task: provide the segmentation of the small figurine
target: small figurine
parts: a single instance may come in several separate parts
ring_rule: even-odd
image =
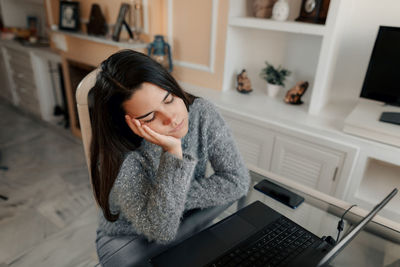
[[[275,3],[278,0],[253,0],[253,4],[252,6],[253,10],[253,14],[255,17],[262,18],[270,18],[272,14],[273,7]]]
[[[252,91],[250,79],[248,78],[247,73],[245,69],[243,69],[240,74],[237,75],[237,91],[244,94],[250,93]]]
[[[287,92],[284,99],[285,102],[290,104],[294,104],[298,105],[303,103],[303,101],[301,101],[301,97],[303,96],[309,85],[310,84],[306,81],[299,81],[294,87],[287,91]]]
[[[87,25],[87,34],[92,35],[105,36],[107,32],[107,27],[105,18],[103,14],[99,5],[97,4],[92,4],[90,13],[90,17],[89,22]]]

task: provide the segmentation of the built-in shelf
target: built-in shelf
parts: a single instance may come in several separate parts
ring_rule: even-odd
[[[373,206],[380,202],[394,187],[399,188],[400,184],[400,179],[399,174],[400,170],[400,166],[372,158],[368,158],[363,177],[359,187],[356,193],[356,199],[369,205]],[[400,196],[396,195],[394,198],[385,208],[384,212],[389,213],[395,213],[395,215],[391,215],[390,217],[400,220],[400,212],[398,208],[400,204]]]
[[[325,25],[322,25],[309,23],[290,21],[277,21],[269,19],[256,18],[248,17],[229,17],[229,24],[230,26],[250,28],[254,29],[269,30],[285,32],[301,34],[307,34],[311,35],[324,36],[326,29]]]
[[[148,44],[140,41],[138,42],[120,41],[118,42],[106,37],[94,36],[79,32],[72,32],[60,30],[56,29],[58,30],[52,30],[53,32],[62,34],[67,35],[78,38],[95,42],[106,44],[128,49],[144,49],[146,48]]]
[[[389,144],[395,146],[400,147],[400,127],[397,125],[380,121],[379,118],[383,112],[393,112],[400,113],[400,108],[396,106],[385,105],[382,102],[368,99],[360,98],[356,106],[345,120],[344,123],[343,131],[347,133],[359,136],[380,142]]]
[[[264,88],[253,88],[253,92],[246,94],[242,94],[238,92],[233,88],[226,91],[219,91],[191,85],[186,83],[179,83],[185,90],[193,94],[210,100],[218,106],[249,118],[258,121],[288,125],[302,129],[311,129],[315,132],[321,128],[326,136],[326,130],[340,132],[340,126],[343,118],[339,117],[327,117],[322,112],[317,116],[312,116],[307,113],[309,105],[306,101],[303,105],[294,105],[286,104],[283,100],[286,89],[280,92],[276,98],[269,97]]]

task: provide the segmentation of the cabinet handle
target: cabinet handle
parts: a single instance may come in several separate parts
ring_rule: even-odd
[[[335,181],[336,180],[336,176],[338,171],[338,167],[336,167],[333,175],[333,179],[331,180]]]

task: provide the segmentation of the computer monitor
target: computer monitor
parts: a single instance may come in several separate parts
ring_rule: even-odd
[[[400,73],[400,28],[396,27],[380,26],[375,42],[364,81],[360,97],[380,101],[392,105],[400,106],[400,83],[398,78]],[[381,118],[382,121],[390,122],[400,124],[400,113],[397,114],[392,112],[389,114],[383,114]]]

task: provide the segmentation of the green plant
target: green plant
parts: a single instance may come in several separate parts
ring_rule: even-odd
[[[292,73],[289,70],[285,69],[280,66],[277,68],[270,64],[266,61],[266,67],[262,70],[260,74],[263,79],[272,84],[284,86],[284,82],[287,76],[288,76]]]

